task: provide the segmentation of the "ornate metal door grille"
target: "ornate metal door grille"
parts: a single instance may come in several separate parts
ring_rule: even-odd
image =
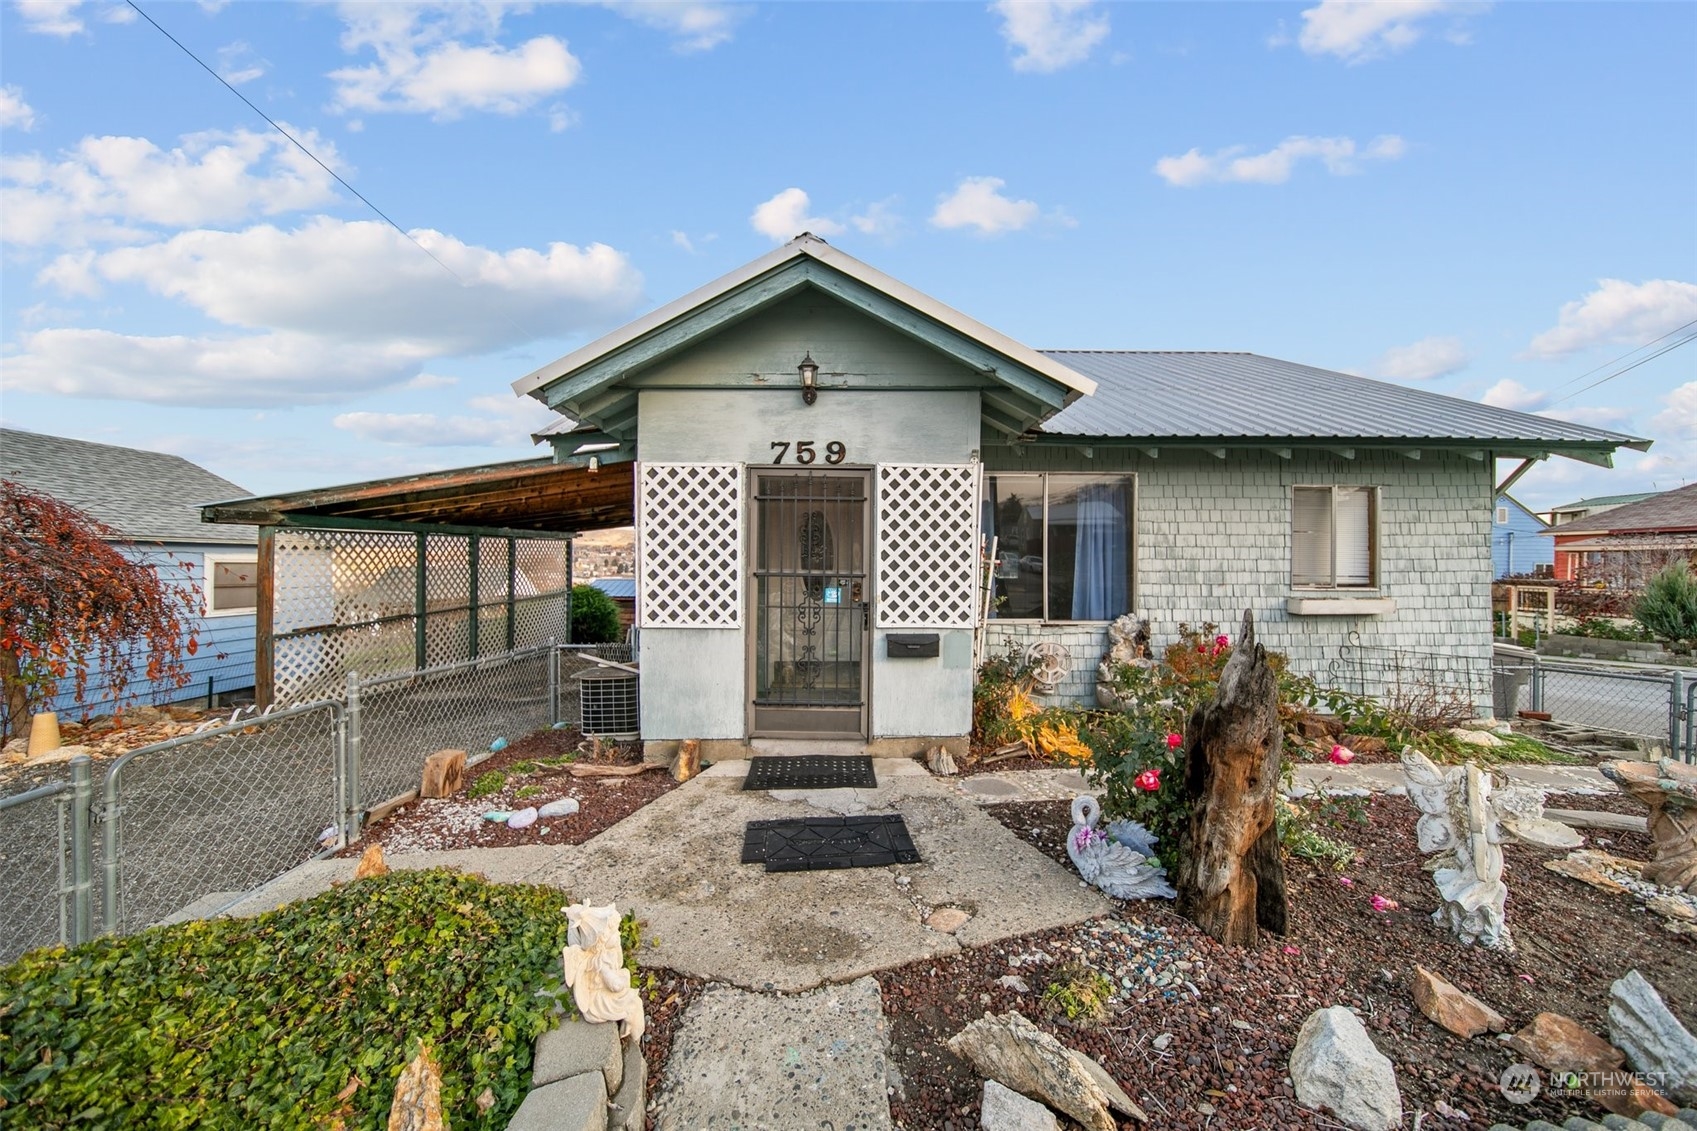
[[[755,734],[864,735],[866,637],[869,628],[867,550],[867,482],[864,473],[756,473],[755,482],[754,600],[755,604],[753,721]]]

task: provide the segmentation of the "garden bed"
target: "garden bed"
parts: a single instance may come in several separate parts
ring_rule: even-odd
[[[678,785],[663,768],[627,777],[576,778],[565,767],[580,761],[609,766],[642,765],[640,746],[608,746],[599,758],[584,751],[585,739],[574,729],[538,731],[513,743],[466,771],[465,789],[448,798],[417,799],[381,820],[367,824],[362,836],[340,854],[357,856],[373,843],[381,844],[386,854],[473,848],[582,844]],[[527,828],[513,829],[501,822],[483,820],[484,812],[513,811],[567,798],[577,799],[580,811],[567,817],[541,820]]]
[[[981,1078],[945,1048],[945,1040],[982,1013],[1017,1009],[1067,1044],[1097,1057],[1162,1127],[1231,1128],[1336,1127],[1335,1122],[1299,1107],[1285,1075],[1298,1027],[1313,1010],[1339,1003],[1357,1008],[1377,1045],[1395,1064],[1406,1113],[1427,1110],[1426,1127],[1472,1127],[1603,1114],[1588,1101],[1541,1097],[1530,1105],[1510,1105],[1499,1096],[1498,1074],[1519,1058],[1490,1035],[1465,1042],[1427,1020],[1412,1003],[1408,980],[1418,962],[1503,1012],[1517,1028],[1539,1011],[1561,1012],[1604,1035],[1610,983],[1634,967],[1658,988],[1676,1015],[1697,1017],[1697,943],[1668,934],[1628,896],[1609,896],[1540,867],[1553,854],[1516,845],[1508,847],[1509,921],[1519,949],[1513,956],[1461,947],[1430,921],[1437,895],[1414,843],[1415,811],[1401,798],[1376,797],[1359,803],[1363,822],[1341,809],[1323,831],[1357,850],[1357,862],[1339,872],[1288,857],[1291,933],[1251,951],[1222,948],[1162,903],[1122,904],[1114,917],[900,968],[879,975],[892,1034],[891,1056],[905,1083],[891,1104],[899,1125],[913,1130],[976,1128]],[[1117,996],[1101,1022],[1071,1021],[1042,1002],[1045,988],[1066,962],[1080,962],[1113,978]],[[1044,802],[988,807],[1012,831],[1069,868],[1063,843],[1070,827],[1067,802]],[[1436,1117],[1439,1101],[1470,1119],[1466,1124]],[[1396,902],[1398,909],[1377,913],[1368,901],[1376,894]],[[1617,836],[1615,852],[1639,849],[1630,836]],[[1022,978],[1027,993],[1001,979]]]

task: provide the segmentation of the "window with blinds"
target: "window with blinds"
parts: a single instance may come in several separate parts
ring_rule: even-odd
[[[1294,587],[1317,588],[1372,588],[1377,583],[1377,487],[1326,486],[1294,488],[1292,502],[1292,549],[1291,582]]]

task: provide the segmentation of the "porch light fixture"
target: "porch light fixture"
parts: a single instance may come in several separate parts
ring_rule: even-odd
[[[798,367],[801,379],[803,399],[805,404],[810,405],[815,403],[818,393],[817,384],[818,366],[808,351],[803,360]]]

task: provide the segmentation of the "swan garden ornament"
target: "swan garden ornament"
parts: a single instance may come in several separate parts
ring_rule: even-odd
[[[1112,897],[1121,899],[1176,898],[1176,891],[1167,880],[1165,870],[1154,858],[1155,838],[1140,823],[1122,819],[1109,822],[1104,831],[1095,828],[1101,816],[1100,806],[1094,797],[1083,795],[1073,801],[1071,812],[1074,823],[1066,842],[1067,852],[1083,879]]]

